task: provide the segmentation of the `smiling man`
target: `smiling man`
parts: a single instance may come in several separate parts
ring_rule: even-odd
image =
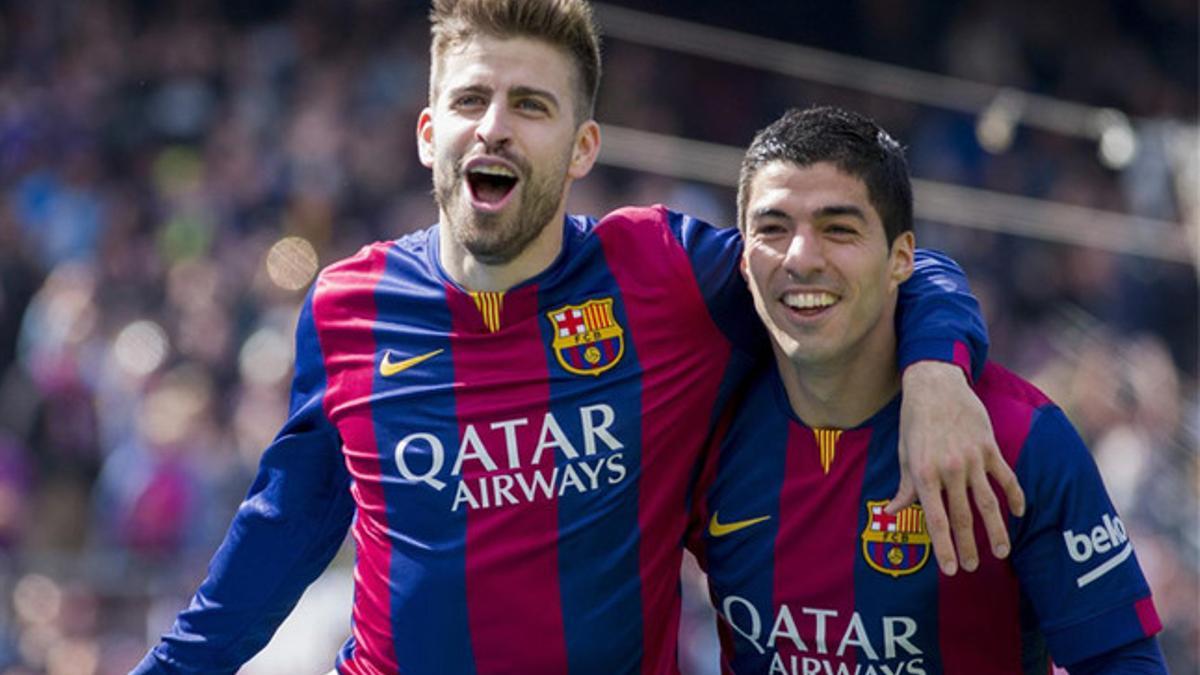
[[[1013,674],[1050,672],[1050,657],[1075,673],[1165,673],[1153,634],[1162,628],[1131,545],[1087,450],[1061,411],[1030,384],[990,363],[975,384],[997,431],[1001,451],[1030,495],[1027,513],[1011,522],[1012,560],[985,559],[977,573],[948,578],[929,563],[931,540],[921,504],[890,515],[884,508],[900,481],[897,454],[901,385],[894,318],[902,284],[913,274],[912,192],[900,145],[871,121],[843,110],[818,108],[790,112],[757,135],[742,163],[738,219],[746,241],[742,268],[775,354],[774,364],[758,375],[709,455],[697,494],[690,543],[707,572],[720,623],[725,670],[737,673]]]
[[[679,602],[678,581],[691,480],[714,417],[767,345],[737,270],[742,242],[736,229],[720,230],[662,207],[621,209],[601,219],[564,214],[571,183],[588,175],[600,148],[600,129],[591,116],[601,65],[588,5],[575,0],[440,0],[434,3],[430,102],[416,123],[420,160],[432,170],[440,223],[399,240],[373,244],[322,272],[301,312],[290,417],[262,458],[260,471],[190,606],[136,672],[232,672],[264,645],[310,582],[324,569],[351,527],[356,549],[352,635],[336,661],[339,673],[675,673]],[[966,569],[975,557],[966,493],[969,483],[986,519],[1002,524],[992,541],[1002,551],[1008,538],[985,474],[991,471],[1017,500],[1022,493],[994,448],[989,425],[959,366],[982,361],[986,335],[959,269],[944,259],[929,255],[926,270],[903,288],[899,356],[912,390],[911,443],[916,464],[932,468],[949,456],[945,475],[924,485],[937,509],[947,491]],[[948,566],[955,560],[946,516],[932,531]],[[949,416],[971,420],[946,434],[940,421]]]

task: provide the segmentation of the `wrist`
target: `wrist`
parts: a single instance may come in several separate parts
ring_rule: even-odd
[[[912,385],[933,381],[945,382],[951,380],[956,380],[970,383],[967,371],[958,363],[935,360],[922,360],[909,364],[902,372],[902,387],[907,388]]]

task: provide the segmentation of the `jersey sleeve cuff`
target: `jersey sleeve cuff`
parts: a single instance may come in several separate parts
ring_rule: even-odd
[[[930,360],[948,363],[959,366],[964,372],[969,382],[974,382],[970,351],[965,343],[958,341],[935,339],[930,339],[906,343],[901,347],[899,355],[899,365],[902,372],[910,366],[918,362]]]
[[[1046,632],[1047,645],[1056,663],[1065,666],[1077,663],[1091,657],[1158,633],[1163,627],[1151,597],[1147,596],[1132,603],[1120,605],[1081,622]]]

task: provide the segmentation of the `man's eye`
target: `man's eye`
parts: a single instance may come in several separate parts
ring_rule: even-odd
[[[466,108],[482,106],[486,103],[484,98],[482,96],[475,94],[471,94],[458,97],[454,101],[454,106],[460,108]]]
[[[857,230],[853,226],[844,224],[835,224],[837,223],[828,225],[825,229],[828,233],[836,235],[853,235],[857,233]]]
[[[764,223],[755,226],[754,231],[755,234],[761,236],[773,236],[786,233],[786,229],[783,225],[776,223]]]
[[[517,102],[517,107],[522,110],[533,112],[546,112],[548,109],[546,105],[535,99],[522,99]]]

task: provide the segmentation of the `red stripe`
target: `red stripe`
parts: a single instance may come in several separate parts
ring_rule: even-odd
[[[967,346],[962,342],[956,342],[954,345],[952,360],[953,363],[961,367],[969,380],[972,379],[971,355]]]
[[[1161,620],[1151,597],[1147,597],[1139,600],[1135,603],[1135,610],[1144,634],[1147,636],[1153,635],[1161,631],[1163,627]]]
[[[318,281],[313,300],[313,313],[327,374],[327,392],[324,402],[325,413],[341,433],[347,467],[354,479],[352,487],[358,512],[352,531],[356,545],[355,586],[352,633],[357,646],[341,668],[347,673],[399,672],[392,636],[389,589],[391,549],[387,536],[387,508],[381,484],[381,466],[369,401],[373,388],[376,345],[372,329],[376,319],[375,288],[386,267],[385,246],[364,248],[358,255],[327,270]]]
[[[553,499],[497,506],[489,478],[521,472],[530,476],[535,469],[548,474],[554,470],[555,453],[546,451],[536,466],[530,464],[549,405],[549,388],[545,349],[537,321],[519,320],[536,314],[536,289],[529,287],[509,292],[503,307],[505,331],[488,335],[478,330],[471,298],[449,285],[446,289],[452,320],[451,344],[460,438],[472,424],[497,469],[489,472],[481,459],[466,459],[462,466],[462,478],[481,505],[485,500],[491,508],[468,508],[466,522],[466,593],[473,654],[478,672],[566,672],[567,662],[560,596],[557,552],[558,524],[556,503]],[[527,417],[528,423],[515,427],[518,447],[523,450],[517,470],[510,467],[504,428],[490,427],[496,422]],[[487,486],[487,498],[479,487],[482,480]]]
[[[611,305],[606,304],[597,308],[599,328],[610,328],[613,324],[612,309]]]
[[[998,560],[986,550],[987,536],[976,511],[975,538],[981,549],[979,569],[970,573],[962,571],[952,577],[938,576],[939,643],[944,671],[948,673],[1022,673],[1022,647],[1019,605],[1020,592],[1016,575],[1006,560]]]
[[[631,340],[642,370],[642,447],[639,486],[639,564],[642,584],[644,673],[677,673],[676,651],[680,610],[679,577],[682,541],[688,518],[686,477],[693,473],[709,425],[696,423],[695,411],[713,408],[731,349],[727,340],[711,319],[694,277],[688,257],[669,231],[660,210],[636,221],[612,215],[596,228],[613,274],[621,290],[628,325],[624,337]]]
[[[980,567],[973,573],[960,572],[954,577],[939,576],[940,647],[946,672],[1020,672],[1022,648],[1018,581],[1009,562],[995,559],[988,550],[988,539],[979,514],[972,503],[975,539],[980,550]],[[998,366],[988,363],[976,384],[976,391],[987,408],[1001,453],[1010,467],[1015,465],[1029,432],[1036,406],[1045,403],[1045,397],[1034,388]],[[993,480],[989,482],[1000,504],[1001,513],[1009,513],[1004,493]],[[979,635],[989,636],[987,641],[979,641]],[[979,607],[988,607],[988,612],[980,612]]]
[[[1015,572],[1007,560],[996,559],[988,549],[988,537],[979,513],[972,502],[975,540],[979,549],[979,568],[973,572],[961,571],[953,577],[939,576],[938,598],[939,614],[939,643],[945,672],[1021,672],[1022,639],[1019,602],[1020,590]],[[1002,455],[1010,465],[1014,465],[1030,426],[1033,410],[1026,405],[987,395],[995,373],[988,370],[980,380],[978,389],[988,409]],[[994,481],[989,481],[1004,514],[1009,511],[1003,492]],[[987,635],[986,641],[978,638]]]
[[[845,633],[854,612],[854,568],[860,542],[857,536],[850,540],[846,533],[857,533],[859,510],[863,508],[859,489],[866,463],[866,449],[870,436],[870,430],[848,430],[840,436],[836,458],[827,476],[820,464],[820,446],[812,430],[790,423],[785,470],[779,501],[779,529],[776,538],[774,562],[774,610],[777,616],[782,604],[787,604],[805,644],[803,649],[788,638],[777,639],[775,646],[786,664],[791,656],[829,656],[853,669],[858,656],[852,647],[837,657],[838,642]],[[805,607],[837,612],[827,617],[825,644],[816,641],[813,617],[802,614]],[[820,560],[812,560],[812,552],[819,552]],[[797,573],[798,565],[802,565],[803,573]]]

